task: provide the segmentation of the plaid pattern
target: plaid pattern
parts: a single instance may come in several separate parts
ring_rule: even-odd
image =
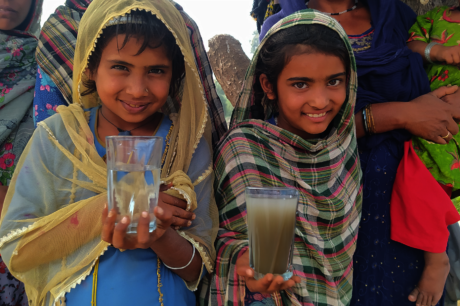
[[[55,13],[51,15],[44,25],[41,33],[36,55],[37,61],[41,69],[50,76],[68,102],[72,101],[72,81],[73,61],[78,27],[81,17],[92,0],[67,0],[65,6],[59,6]],[[183,10],[181,6],[171,1],[180,12],[188,28],[190,35],[192,47],[195,53],[195,59],[205,91],[204,93],[208,104],[208,109],[212,123],[212,138],[213,144],[216,144],[227,131],[227,126],[224,115],[222,104],[217,94],[214,83],[212,70],[207,56],[200,33],[196,24]]]
[[[67,0],[65,6],[59,6],[56,10],[45,23],[41,31],[36,54],[36,58],[40,69],[50,76],[68,103],[72,102],[72,87],[73,65],[74,54],[78,28],[81,18],[92,0]]]
[[[214,148],[222,137],[227,131],[227,125],[222,104],[216,90],[214,82],[212,69],[206,52],[204,46],[202,38],[197,25],[193,19],[186,13],[180,5],[172,1],[179,12],[180,12],[187,27],[191,38],[191,44],[194,51],[196,64],[199,69],[200,76],[205,92],[205,96],[208,103],[208,109],[212,124],[212,137],[213,146]]]
[[[297,188],[300,192],[294,251],[294,272],[303,281],[291,289],[272,295],[276,305],[315,305],[320,306],[349,305],[352,293],[352,257],[355,250],[362,202],[361,172],[358,156],[353,114],[355,105],[357,77],[353,52],[345,32],[335,20],[318,12],[307,10],[289,16],[279,22],[268,32],[267,37],[283,29],[300,24],[322,24],[338,32],[349,50],[352,65],[350,78],[348,99],[337,116],[341,116],[327,138],[311,143],[287,131],[260,120],[249,120],[249,110],[253,100],[252,92],[254,72],[258,55],[257,51],[246,76],[245,84],[232,118],[233,126],[228,134],[215,151],[215,193],[220,215],[220,229],[216,243],[217,257],[215,273],[205,279],[200,298],[200,305],[244,305],[245,281],[236,274],[235,266],[237,258],[246,250],[248,243],[244,189],[249,186],[269,186]]]

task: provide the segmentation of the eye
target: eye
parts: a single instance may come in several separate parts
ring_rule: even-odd
[[[298,83],[294,83],[293,86],[299,89],[303,89],[307,88],[307,84],[303,82],[296,82]]]
[[[128,68],[124,66],[120,65],[116,65],[112,66],[112,69],[124,71],[128,71]]]
[[[162,74],[165,72],[161,69],[152,69],[148,72],[150,73],[157,74]]]
[[[333,79],[329,81],[328,84],[330,86],[339,86],[337,85],[341,84],[342,80],[338,79]]]

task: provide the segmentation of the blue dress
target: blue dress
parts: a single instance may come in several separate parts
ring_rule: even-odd
[[[152,249],[140,249],[121,251],[111,246],[99,259],[97,286],[97,305],[102,306],[107,305],[159,305],[159,299],[157,269],[157,255]],[[184,281],[176,274],[162,264],[160,270],[162,289],[164,306],[183,305],[196,305],[195,294],[188,289]],[[91,305],[94,268],[90,275],[66,295],[66,306],[72,306]],[[166,138],[172,123],[169,118],[164,117],[155,136]],[[90,109],[89,125],[96,140],[97,113],[98,107]],[[98,153],[102,157],[107,153],[103,144],[99,140],[95,142]],[[203,276],[207,269],[203,268]],[[204,146],[199,146],[198,151]]]

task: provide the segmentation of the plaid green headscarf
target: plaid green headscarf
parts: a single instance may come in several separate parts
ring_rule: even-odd
[[[358,156],[354,122],[354,113],[357,85],[357,76],[354,56],[346,34],[340,25],[332,18],[313,10],[305,10],[281,19],[266,35],[254,57],[246,74],[245,83],[232,117],[232,128],[215,151],[215,188],[216,202],[219,207],[220,229],[216,243],[217,257],[215,273],[205,280],[200,297],[200,305],[244,305],[246,290],[244,280],[236,274],[235,265],[238,258],[248,247],[246,216],[246,206],[244,192],[246,187],[274,186],[296,188],[300,193],[294,251],[294,273],[302,279],[301,283],[291,289],[273,294],[271,298],[279,305],[347,305],[351,302],[352,286],[352,258],[355,250],[362,203],[362,176]],[[253,87],[255,80],[255,69],[260,51],[269,37],[278,32],[293,26],[319,24],[338,32],[348,50],[351,63],[347,98],[326,137],[312,141],[305,140],[296,135],[264,121],[251,119],[250,109],[255,102]]]

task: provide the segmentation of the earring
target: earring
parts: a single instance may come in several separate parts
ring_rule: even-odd
[[[147,92],[149,92],[147,88],[144,90]]]

